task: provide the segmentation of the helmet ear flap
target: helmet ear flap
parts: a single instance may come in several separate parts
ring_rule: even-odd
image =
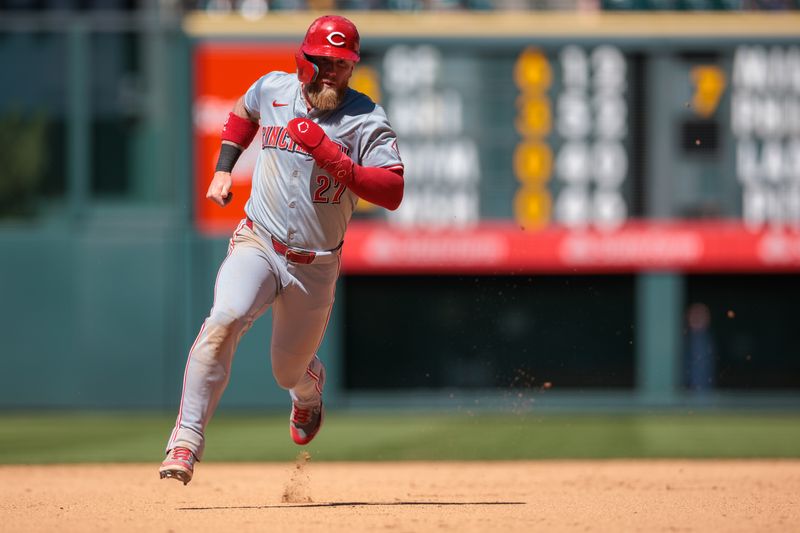
[[[307,84],[313,82],[316,78],[318,74],[318,69],[317,65],[310,61],[302,50],[297,50],[295,56],[297,67],[297,76],[301,83]]]

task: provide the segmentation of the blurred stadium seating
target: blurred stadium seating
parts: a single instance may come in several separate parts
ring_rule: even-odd
[[[472,10],[583,10],[636,11],[710,11],[793,10],[800,8],[800,0],[165,0],[155,1],[119,0],[0,0],[0,11],[11,12],[54,11],[61,12],[158,10],[165,13],[176,13],[194,11],[205,11],[223,13],[238,12],[249,17],[259,17],[271,11],[310,10],[314,11],[349,10],[425,11]]]

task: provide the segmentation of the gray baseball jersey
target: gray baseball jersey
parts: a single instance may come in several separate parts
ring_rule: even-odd
[[[214,305],[189,353],[178,417],[166,448],[187,447],[200,460],[205,446],[205,430],[227,385],[234,353],[242,336],[258,318],[271,308],[273,313],[273,328],[270,351],[273,374],[279,386],[288,389],[295,405],[311,406],[320,403],[325,372],[324,365],[316,355],[330,316],[340,264],[340,245],[357,200],[356,195],[334,180],[291,140],[286,130],[287,123],[295,117],[307,117],[316,122],[357,164],[389,168],[402,168],[394,134],[382,109],[363,94],[349,89],[342,104],[331,112],[308,111],[296,76],[274,71],[259,79],[245,94],[245,105],[251,114],[261,116],[261,150],[253,176],[251,196],[245,208],[248,218],[243,220],[231,238],[228,256],[220,267],[214,292]],[[319,252],[311,264],[296,263],[275,248],[272,236],[293,247]]]
[[[272,71],[255,82],[246,92],[244,105],[251,114],[260,116],[261,134],[261,149],[252,180],[252,193],[244,209],[249,217],[288,245],[310,250],[331,250],[340,245],[358,197],[315,164],[314,160],[291,140],[285,128],[290,120],[297,117],[309,117],[359,165],[386,168],[403,168],[397,148],[396,135],[389,124],[384,110],[361,93],[349,88],[341,105],[331,112],[308,111],[297,75]]]

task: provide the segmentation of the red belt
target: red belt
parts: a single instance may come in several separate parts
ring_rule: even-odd
[[[307,251],[291,248],[271,235],[271,239],[274,250],[279,254],[287,258],[287,260],[295,263],[308,264],[314,261],[316,253],[312,251]]]
[[[292,248],[282,242],[275,237],[270,235],[273,248],[279,255],[283,256],[290,262],[302,264],[309,264],[313,262],[316,256],[316,252],[296,249],[297,248]],[[246,224],[248,228],[253,229],[253,222],[248,217]]]

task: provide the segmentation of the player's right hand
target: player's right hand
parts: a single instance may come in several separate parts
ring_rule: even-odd
[[[206,195],[206,198],[211,200],[222,207],[224,207],[229,204],[232,199],[233,194],[230,190],[232,183],[232,177],[230,173],[221,171],[214,172],[215,173]]]

